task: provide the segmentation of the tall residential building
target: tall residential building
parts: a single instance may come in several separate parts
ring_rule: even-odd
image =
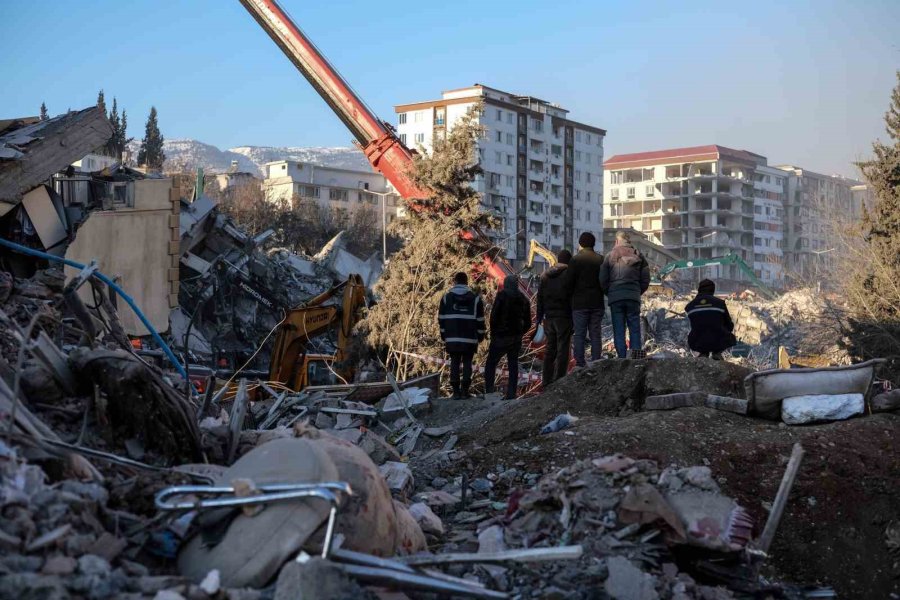
[[[384,208],[386,223],[390,223],[405,210],[403,203],[393,187],[383,175],[375,172],[337,168],[296,161],[282,160],[264,164],[265,179],[262,186],[268,201],[304,199],[314,200],[325,206],[329,206],[348,215],[361,206],[371,206],[379,215]],[[381,227],[381,219],[377,219],[378,226]]]
[[[839,176],[829,176],[791,165],[780,165],[779,169],[788,174],[784,223],[785,255],[785,267],[793,276],[804,277],[815,276],[820,268],[830,268],[834,264],[836,241],[831,233],[832,227],[859,220],[867,195],[860,186],[862,182]]]
[[[738,254],[768,286],[778,287],[782,285],[781,259],[781,225],[784,173],[767,166],[766,158],[757,154],[716,145],[709,145],[613,156],[605,164],[604,227],[615,229],[631,227],[647,235],[650,240],[675,252],[685,259],[698,259],[720,257],[730,253]],[[736,265],[706,267],[692,274],[693,278],[713,277],[721,281],[723,289],[739,289],[749,279]]]
[[[432,150],[434,139],[440,139],[478,103],[483,101],[483,110],[478,121],[487,129],[478,149],[484,174],[474,184],[482,196],[483,206],[497,215],[501,222],[499,229],[489,233],[496,244],[506,248],[507,259],[522,261],[526,258],[529,240],[534,239],[555,251],[565,247],[574,248],[581,233],[589,230],[601,239],[603,190],[603,141],[606,132],[601,128],[569,120],[567,109],[533,97],[517,95],[478,84],[470,87],[443,92],[441,99],[394,106],[398,117],[397,133],[408,147]]]

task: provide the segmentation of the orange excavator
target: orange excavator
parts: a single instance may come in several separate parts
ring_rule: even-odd
[[[347,280],[288,312],[284,321],[277,330],[270,366],[270,380],[280,382],[294,390],[298,391],[310,385],[331,385],[339,383],[338,378],[347,381],[352,380],[353,370],[345,362],[348,343],[354,326],[361,320],[366,304],[366,288],[360,275],[349,275]],[[336,352],[332,354],[318,353],[311,348],[313,339],[337,328]]]

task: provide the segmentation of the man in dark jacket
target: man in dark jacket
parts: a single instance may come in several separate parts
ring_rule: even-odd
[[[698,352],[701,357],[711,357],[716,360],[721,360],[723,351],[735,345],[737,341],[733,333],[734,325],[724,300],[715,296],[715,282],[705,279],[699,283],[697,296],[687,305],[685,309],[691,324],[691,329],[688,339],[689,348],[693,351]]]
[[[441,336],[450,359],[450,379],[454,399],[468,398],[472,379],[472,361],[478,345],[485,337],[485,326],[484,307],[481,297],[468,287],[468,276],[461,272],[454,275],[454,285],[443,297],[440,304],[438,317]]]
[[[591,358],[598,361],[601,357],[601,344],[602,322],[604,314],[604,303],[603,292],[599,280],[599,272],[604,258],[593,250],[596,240],[591,232],[583,232],[579,238],[580,249],[570,262],[567,275],[569,292],[572,297],[574,350],[576,364],[583,367],[586,363],[585,339],[589,333],[591,344]]]
[[[494,393],[496,369],[501,357],[506,356],[509,374],[505,399],[513,399],[517,396],[518,378],[518,362],[523,337],[530,327],[531,321],[530,303],[519,288],[519,278],[515,275],[509,275],[504,280],[503,289],[498,292],[492,307],[490,318],[491,340],[485,367],[485,393]]]
[[[543,323],[546,340],[543,365],[542,382],[545,389],[552,382],[565,376],[568,368],[573,325],[572,320],[572,300],[567,284],[568,266],[572,258],[572,253],[564,249],[557,254],[557,264],[541,276],[537,296],[536,327]]]
[[[610,306],[615,346],[618,358],[626,358],[627,351],[625,330],[628,329],[630,346],[633,351],[640,351],[642,346],[640,315],[640,303],[641,297],[649,287],[650,279],[649,266],[642,254],[632,246],[628,232],[618,231],[616,235],[616,245],[604,260],[599,276],[600,284],[606,292]]]

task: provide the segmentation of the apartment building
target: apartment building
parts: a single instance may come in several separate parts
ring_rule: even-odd
[[[388,224],[403,213],[405,207],[396,191],[383,175],[374,172],[338,168],[297,161],[283,160],[264,164],[265,178],[263,182],[263,189],[268,201],[293,201],[297,199],[311,199],[340,211],[348,215],[361,206],[369,206],[378,212],[385,211],[385,220]]]
[[[604,227],[615,229],[631,227],[647,235],[650,240],[675,252],[685,259],[701,259],[719,257],[732,253],[739,255],[768,286],[781,287],[783,280],[781,265],[782,239],[781,228],[784,172],[768,166],[765,157],[751,152],[713,145],[612,156],[605,164]],[[706,267],[690,274],[691,278],[714,277],[723,284],[723,289],[736,289],[745,285],[749,277],[734,265]]]
[[[478,149],[484,173],[475,183],[485,209],[494,212],[501,222],[499,229],[490,233],[494,242],[505,248],[508,259],[518,262],[526,259],[529,240],[534,239],[555,251],[565,248],[575,248],[580,234],[588,230],[601,239],[603,190],[603,145],[605,133],[604,129],[570,120],[567,109],[534,97],[517,95],[478,84],[470,87],[443,92],[441,99],[395,106],[398,135],[407,146],[432,151],[434,140],[442,138],[477,103],[484,103],[479,121],[486,131]]]
[[[783,227],[785,192],[787,175],[782,170],[762,164],[758,164],[753,177],[754,211],[753,268],[756,274],[768,285],[782,287],[784,278],[783,261],[784,234]]]
[[[785,247],[785,266],[793,275],[801,278],[814,277],[820,270],[833,267],[837,245],[833,230],[835,226],[857,221],[861,218],[864,204],[869,200],[868,188],[859,181],[839,176],[829,176],[792,165],[782,165],[778,168],[789,174],[786,195],[784,225]]]

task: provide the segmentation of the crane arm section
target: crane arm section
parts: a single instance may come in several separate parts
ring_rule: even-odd
[[[382,122],[364,103],[312,42],[299,28],[275,0],[239,0],[245,8],[314,88],[355,137],[373,168],[385,176],[394,186],[400,195],[409,200],[429,197],[427,191],[419,189],[411,180],[408,173],[412,164],[412,153],[400,141],[391,129]]]

